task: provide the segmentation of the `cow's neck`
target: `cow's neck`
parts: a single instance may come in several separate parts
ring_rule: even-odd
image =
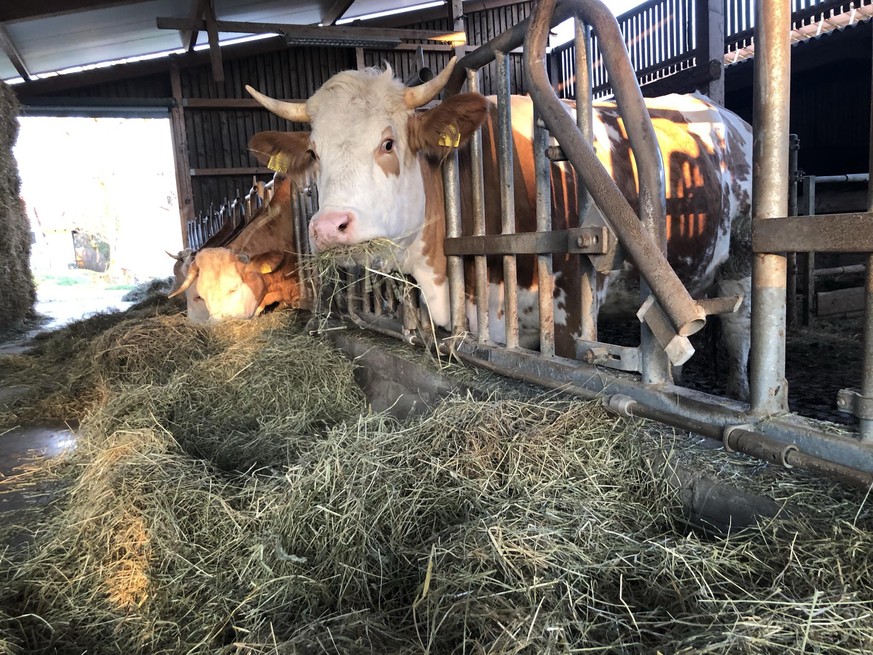
[[[408,248],[404,271],[412,275],[420,288],[432,320],[435,324],[448,328],[451,320],[449,291],[446,281],[446,258],[444,248],[446,229],[445,207],[442,172],[439,165],[420,157],[420,166],[426,201],[422,226],[412,245]]]

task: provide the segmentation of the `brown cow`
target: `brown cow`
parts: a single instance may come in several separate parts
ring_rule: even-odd
[[[229,319],[249,319],[260,314],[268,306],[279,303],[297,308],[300,303],[300,289],[291,208],[290,178],[277,175],[274,182],[274,194],[268,203],[264,205],[226,247],[206,247],[193,254],[184,280],[170,297],[186,292],[188,299],[188,316],[192,321],[200,323],[214,323]]]

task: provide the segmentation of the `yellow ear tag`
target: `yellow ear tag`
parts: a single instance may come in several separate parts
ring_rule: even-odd
[[[441,134],[438,141],[439,146],[458,148],[460,143],[460,133],[456,125],[450,123],[447,127],[448,133]]]
[[[262,263],[260,267],[260,273],[264,275],[271,273],[274,269],[267,263]]]
[[[280,152],[271,156],[267,164],[268,169],[284,174],[287,173],[289,164],[289,159],[284,153]]]

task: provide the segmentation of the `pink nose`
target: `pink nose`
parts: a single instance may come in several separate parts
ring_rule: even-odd
[[[354,214],[349,211],[334,211],[319,212],[311,221],[309,227],[310,239],[316,250],[321,251],[342,245],[354,242],[353,234]]]

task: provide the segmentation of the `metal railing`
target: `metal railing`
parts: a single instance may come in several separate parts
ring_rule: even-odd
[[[204,247],[220,247],[226,245],[233,237],[272,196],[273,190],[273,180],[265,183],[254,180],[252,186],[245,196],[238,197],[231,201],[225,200],[216,208],[211,204],[207,212],[187,222],[187,243],[190,250],[198,250]]]
[[[751,45],[754,32],[754,0],[651,0],[617,17],[619,26],[629,53],[631,64],[641,85],[662,79],[683,71],[699,70],[698,78],[705,79],[709,73],[710,61],[709,26],[711,2],[720,3],[724,19],[724,54],[728,55]],[[873,0],[791,0],[791,29],[795,30],[808,25],[825,21],[858,8],[873,6]],[[572,41],[553,49],[550,55],[553,80],[560,80],[558,90],[560,97],[569,98],[575,96],[575,46]],[[591,40],[593,93],[595,98],[607,96],[612,93],[609,76],[603,61],[599,37],[595,30]]]

